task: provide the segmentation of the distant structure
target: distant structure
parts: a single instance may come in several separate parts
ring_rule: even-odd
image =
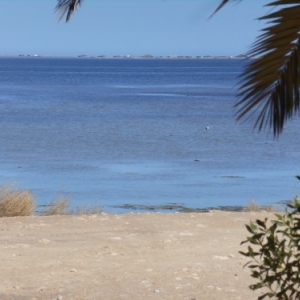
[[[104,58],[110,59],[114,58],[121,59],[191,59],[189,60],[196,59],[241,59],[250,58],[246,55],[244,54],[236,55],[238,56],[224,55],[215,56],[211,55],[203,55],[205,56],[199,55],[154,55],[150,54],[140,55],[107,55],[103,54],[97,55],[91,55],[81,54],[76,56],[79,58],[95,58],[106,59]],[[34,54],[19,54],[15,56],[23,57],[62,57],[58,56],[54,55],[54,56]],[[12,56],[16,55],[1,55],[0,53],[0,57]],[[70,57],[68,56],[62,56],[64,57]],[[253,58],[258,58],[256,57],[250,57]]]
[[[145,58],[154,58],[154,56],[150,54],[146,54],[142,57]]]

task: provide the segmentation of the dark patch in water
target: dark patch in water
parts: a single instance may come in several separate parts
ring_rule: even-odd
[[[140,204],[128,204],[111,206],[111,207],[133,211],[159,212],[174,212],[189,213],[193,212],[198,213],[203,213],[215,210],[231,212],[244,212],[248,211],[247,207],[243,206],[221,206],[215,207],[197,208],[193,208],[187,207],[182,203],[168,203],[160,205]],[[291,200],[282,200],[274,203],[274,208],[276,212],[285,211],[286,205],[292,202]],[[270,205],[265,206],[261,206],[260,209],[261,211],[268,210]]]
[[[231,211],[235,212],[233,211],[239,212],[244,210],[244,206],[222,206],[218,207],[196,208],[191,208],[184,206],[186,205],[175,203],[169,203],[160,205],[134,204],[128,204],[111,206],[114,208],[117,208],[129,210],[134,211],[134,210],[143,211],[150,211],[154,212],[158,211],[181,212],[185,213],[194,212],[202,213],[204,212],[208,212],[212,210]]]

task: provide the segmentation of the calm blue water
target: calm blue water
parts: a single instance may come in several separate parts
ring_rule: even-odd
[[[269,204],[292,198],[299,192],[299,185],[295,175],[300,174],[299,161],[299,119],[289,123],[279,140],[273,140],[272,134],[251,132],[253,123],[235,124],[233,106],[235,102],[236,78],[240,73],[244,62],[240,60],[119,60],[83,59],[16,58],[0,58],[0,184],[17,182],[20,187],[31,189],[37,197],[39,205],[49,203],[60,190],[70,196],[72,205],[103,205],[108,212],[122,212],[111,206],[127,204],[144,204],[159,205],[169,203],[180,203],[190,207],[205,207],[246,205],[252,198],[262,204]],[[231,178],[225,176],[237,176],[242,178]]]

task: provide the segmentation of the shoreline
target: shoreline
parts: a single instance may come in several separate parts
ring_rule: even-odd
[[[80,213],[89,215],[96,214],[92,212],[96,210],[99,212],[115,215],[118,215],[134,213],[144,214],[151,213],[176,214],[179,213],[198,213],[221,212],[242,212],[255,213],[266,212],[270,213],[275,212],[284,212],[288,203],[292,203],[292,200],[285,200],[269,205],[261,205],[255,201],[250,201],[247,206],[231,206],[203,207],[198,208],[188,207],[181,203],[170,203],[158,205],[142,204],[132,204],[114,205],[105,207],[97,206],[75,206],[75,207],[67,205],[63,213],[54,213],[49,215],[79,215]],[[54,204],[49,204],[37,205],[32,215],[35,216],[43,216],[43,211],[57,204],[53,203]]]
[[[205,213],[213,211],[236,212],[273,212],[284,211],[286,204],[292,202],[292,200],[285,200],[269,205],[261,205],[254,201],[250,201],[247,206],[229,206],[224,205],[222,206],[212,207],[194,208],[185,206],[184,204],[170,203],[159,205],[137,204],[129,204],[109,206],[114,209],[118,208],[125,210],[125,213],[136,212],[143,213],[147,213],[151,212],[156,213],[156,212],[165,213]]]

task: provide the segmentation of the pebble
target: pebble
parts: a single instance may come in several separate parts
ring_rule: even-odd
[[[171,243],[173,241],[170,239],[166,239],[168,240],[165,240],[162,242],[167,243]]]
[[[114,240],[121,240],[123,238],[119,237],[112,237],[109,239]]]
[[[201,224],[197,224],[196,227],[205,228],[208,226]]]
[[[160,290],[157,289],[153,291],[156,293],[160,293]]]
[[[226,260],[228,259],[228,256],[218,256],[216,255],[212,257],[215,259]]]
[[[45,239],[38,240],[39,243],[47,244],[50,243],[50,240],[43,238]]]
[[[77,270],[75,269],[71,269],[70,272],[77,272]]]
[[[188,232],[182,232],[178,234],[181,236],[192,236],[195,234]]]

